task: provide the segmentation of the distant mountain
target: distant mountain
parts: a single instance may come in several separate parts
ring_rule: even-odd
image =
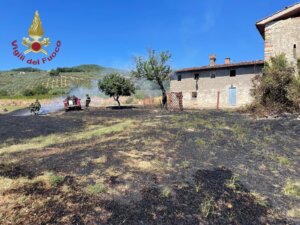
[[[100,72],[108,68],[94,64],[82,64],[84,65],[73,66],[72,68],[78,69],[82,71],[89,72]]]
[[[84,65],[80,65],[72,67],[73,68],[78,69],[85,72],[103,72],[107,73],[112,72],[121,72],[123,71],[114,68],[104,67],[99,65],[93,64],[82,64]]]
[[[13,69],[11,71],[26,72],[38,72],[43,71],[41,69],[29,67],[23,67],[19,68]]]

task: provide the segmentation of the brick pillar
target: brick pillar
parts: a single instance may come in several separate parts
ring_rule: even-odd
[[[266,28],[265,31],[265,42],[264,49],[265,61],[268,61],[271,57],[273,53],[273,47],[271,37],[271,29]]]

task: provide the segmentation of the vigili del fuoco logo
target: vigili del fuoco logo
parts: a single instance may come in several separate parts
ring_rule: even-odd
[[[44,64],[53,60],[56,56],[60,50],[61,45],[61,41],[56,41],[56,43],[54,51],[49,55],[47,49],[51,44],[49,36],[48,38],[44,37],[44,32],[38,11],[36,11],[34,17],[32,24],[29,29],[28,34],[29,37],[23,37],[22,45],[26,47],[27,48],[23,51],[19,50],[19,46],[18,45],[17,40],[15,40],[11,43],[13,47],[13,55],[18,58],[22,61],[26,62],[27,64],[36,65]],[[43,57],[35,59],[31,58],[30,57],[31,53],[35,54],[42,53]]]

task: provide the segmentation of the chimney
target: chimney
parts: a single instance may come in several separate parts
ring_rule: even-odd
[[[212,55],[209,55],[210,62],[210,66],[215,66],[216,64],[216,55],[214,54],[210,54]]]
[[[232,58],[229,57],[225,58],[225,64],[227,64],[227,65],[231,63],[231,59]]]

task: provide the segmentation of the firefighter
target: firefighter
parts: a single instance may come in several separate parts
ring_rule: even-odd
[[[37,98],[34,104],[34,111],[35,115],[37,115],[41,108],[41,105],[38,99]]]
[[[30,109],[30,113],[33,114],[35,110],[34,109],[34,103],[31,103],[29,107]]]
[[[88,110],[89,105],[91,101],[91,99],[89,95],[87,93],[86,96],[86,103],[85,101],[86,105],[85,105]]]
[[[74,95],[73,94],[71,98],[72,100],[74,105],[77,105],[77,97]]]

